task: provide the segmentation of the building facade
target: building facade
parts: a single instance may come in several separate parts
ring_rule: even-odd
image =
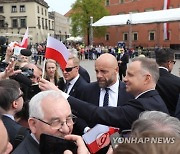
[[[46,41],[48,34],[57,38],[61,40],[61,39],[64,40],[67,36],[68,38],[69,30],[68,31],[69,26],[70,25],[64,24],[66,20],[66,17],[63,18],[63,16],[55,12],[48,12],[48,8],[49,8],[48,4],[43,0],[0,0],[0,35],[2,36],[6,36],[8,40],[8,42],[14,41],[18,41],[20,42],[25,32],[27,27],[28,27],[29,31],[29,42],[33,43],[40,43]]]
[[[114,26],[108,27],[107,32],[104,37],[100,38],[94,38],[94,39],[93,43],[96,45],[101,44],[109,46],[116,46],[119,41],[124,41],[128,47],[130,46],[133,48],[140,46],[147,48],[156,47],[156,46],[163,47],[169,47],[171,43],[172,44],[180,44],[180,23],[178,22],[169,22],[168,25],[168,35],[169,37],[165,39],[163,35],[164,33],[163,23],[144,24],[132,25],[128,24],[124,26]],[[132,13],[144,12],[149,11],[162,10],[164,7],[164,1],[166,0],[105,0],[105,5],[106,7],[109,11],[111,15],[127,14],[131,12]],[[167,0],[171,3],[169,3],[169,8],[179,8],[180,6],[180,1],[178,0]]]

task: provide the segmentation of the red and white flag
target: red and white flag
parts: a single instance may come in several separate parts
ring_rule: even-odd
[[[119,129],[111,127],[109,127],[105,125],[97,124],[96,126],[92,128],[92,129],[82,136],[82,137],[91,153],[95,153],[106,146],[110,144],[110,135],[114,134],[115,132],[119,131]]]
[[[163,27],[164,31],[164,40],[165,40],[169,39],[169,31],[168,33],[169,27],[169,23],[164,23]],[[164,0],[164,5],[163,10],[165,10],[169,9],[170,1],[171,0]]]
[[[25,48],[29,47],[28,46],[28,26],[24,35],[21,43],[20,42],[20,47]]]
[[[60,65],[61,69],[63,69],[64,70],[66,66],[68,58],[69,58],[70,53],[64,44],[58,40],[50,36],[48,36],[46,49],[45,58],[53,59]]]

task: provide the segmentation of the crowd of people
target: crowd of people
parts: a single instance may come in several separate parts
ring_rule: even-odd
[[[149,143],[145,144],[123,143],[118,144],[114,150],[111,146],[104,147],[96,153],[120,154],[151,153],[155,154],[164,151],[163,153],[179,153],[180,150],[174,148],[179,144],[180,124],[180,78],[170,73],[176,62],[174,58],[174,52],[169,49],[160,49],[155,52],[157,58],[153,59],[142,56],[138,56],[134,58],[129,63],[129,55],[123,50],[116,55],[111,52],[100,53],[95,59],[95,69],[97,81],[93,82],[90,81],[90,76],[86,69],[80,65],[79,53],[69,48],[70,54],[65,69],[60,69],[55,60],[50,59],[46,59],[44,68],[41,68],[37,61],[31,61],[31,58],[23,55],[16,57],[13,56],[13,49],[9,46],[6,51],[5,59],[1,62],[6,66],[0,74],[0,125],[1,129],[0,136],[0,153],[10,153],[10,151],[14,154],[37,154],[41,153],[41,135],[46,134],[65,139],[65,141],[73,141],[76,146],[76,150],[78,154],[85,154],[91,153],[83,140],[81,136],[89,131],[98,124],[119,128],[120,132],[130,130],[128,136],[138,138],[167,137],[172,138],[173,144],[169,144],[165,143],[161,144]],[[73,153],[67,147],[64,153]],[[58,72],[62,70],[62,76]]]

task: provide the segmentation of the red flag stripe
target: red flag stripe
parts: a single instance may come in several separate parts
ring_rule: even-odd
[[[60,54],[62,53],[52,48],[48,47],[46,47],[46,51],[45,58],[53,59],[58,62],[61,68],[64,69],[65,68],[67,63],[64,58],[62,54]]]

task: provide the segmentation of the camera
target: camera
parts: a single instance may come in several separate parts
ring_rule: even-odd
[[[20,73],[29,78],[31,78],[35,75],[33,75],[34,70],[29,68],[23,67],[21,68],[22,72]]]

